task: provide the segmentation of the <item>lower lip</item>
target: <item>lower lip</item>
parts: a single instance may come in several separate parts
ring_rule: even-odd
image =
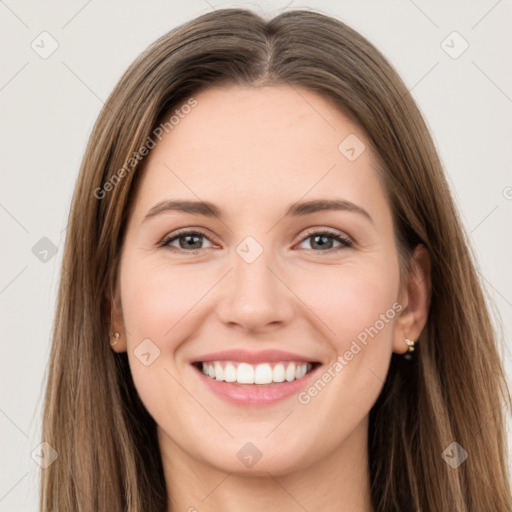
[[[233,404],[241,406],[263,406],[275,403],[297,394],[306,386],[319,369],[319,367],[314,368],[302,378],[289,382],[277,383],[265,385],[243,385],[216,380],[203,374],[200,370],[194,367],[195,371],[208,388],[216,395],[222,399]]]

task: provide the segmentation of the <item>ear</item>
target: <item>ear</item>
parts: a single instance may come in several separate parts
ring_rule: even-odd
[[[427,322],[430,307],[431,293],[431,265],[429,253],[423,245],[419,244],[414,250],[409,273],[401,290],[399,302],[404,307],[397,319],[395,326],[393,344],[393,351],[400,354],[407,352],[408,348],[405,338],[416,341],[419,337]]]
[[[124,322],[120,297],[119,286],[117,285],[108,301],[110,314],[110,341],[115,340],[112,333],[119,333],[119,337],[117,343],[110,347],[116,352],[126,352],[127,350],[126,330]]]

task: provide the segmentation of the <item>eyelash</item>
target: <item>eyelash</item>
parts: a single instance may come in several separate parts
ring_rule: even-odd
[[[331,254],[343,249],[353,247],[352,241],[336,232],[326,229],[321,229],[323,230],[309,232],[305,237],[303,237],[299,243],[302,243],[315,235],[325,236],[333,239],[343,244],[339,247],[329,249],[325,251],[316,251],[313,249],[308,249],[314,252]],[[169,244],[183,236],[192,235],[198,235],[203,237],[213,243],[206,234],[199,230],[184,230],[172,234],[172,236],[165,237],[157,246],[167,248],[175,252],[180,252],[191,255],[198,254],[205,249],[187,250],[170,246]]]

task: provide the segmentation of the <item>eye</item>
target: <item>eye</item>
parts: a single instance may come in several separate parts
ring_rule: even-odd
[[[330,230],[323,230],[309,233],[300,243],[303,243],[309,240],[310,242],[310,248],[316,252],[327,252],[331,250],[337,251],[348,247],[352,247],[353,243],[347,238],[341,234]],[[341,244],[337,247],[333,247],[333,240]]]
[[[176,233],[163,239],[158,246],[162,247],[166,247],[189,253],[190,254],[195,254],[205,247],[201,246],[204,239],[209,241],[208,237],[203,232],[189,230]],[[172,245],[177,242],[178,246]]]
[[[188,230],[184,230],[173,234],[164,238],[159,244],[159,246],[169,248],[177,252],[184,252],[190,254],[196,254],[206,247],[202,246],[204,240],[206,240],[213,246],[207,235],[200,231]],[[339,233],[323,229],[325,230],[316,231],[309,233],[306,237],[302,239],[301,244],[310,240],[310,250],[317,252],[335,252],[344,248],[352,247],[353,243],[346,237]],[[333,241],[338,243],[339,247],[333,247]]]

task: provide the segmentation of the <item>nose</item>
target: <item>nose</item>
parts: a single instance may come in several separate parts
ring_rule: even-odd
[[[247,261],[236,252],[233,258],[233,268],[226,277],[217,309],[217,313],[221,321],[225,324],[251,334],[264,333],[280,328],[290,322],[294,312],[294,295],[286,281],[285,273],[271,256],[272,250],[263,250],[262,254],[253,262]]]

